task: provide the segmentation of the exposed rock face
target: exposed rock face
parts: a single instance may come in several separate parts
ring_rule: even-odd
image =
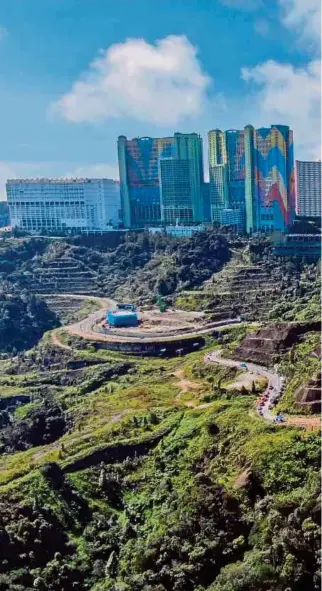
[[[286,351],[299,341],[302,335],[308,332],[315,331],[320,331],[321,327],[320,322],[310,322],[312,323],[294,324],[277,324],[264,327],[246,336],[234,353],[235,358],[250,361],[262,363],[266,366],[272,364],[274,360],[274,356]]]
[[[295,396],[295,403],[301,407],[306,408],[308,407],[311,411],[316,413],[321,411],[321,372],[312,377],[306,384],[302,386],[296,391]]]

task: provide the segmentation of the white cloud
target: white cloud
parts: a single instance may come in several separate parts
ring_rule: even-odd
[[[321,33],[321,0],[278,0],[282,10],[282,23],[285,27],[295,31],[298,35],[299,42],[308,49],[320,51]]]
[[[197,54],[197,50],[185,36],[172,35],[150,44],[143,39],[129,39],[123,43],[111,45],[107,50],[101,50],[100,56],[91,63],[87,72],[73,84],[72,89],[53,105],[54,110],[66,119],[75,122],[98,122],[112,118],[125,118],[130,117],[139,121],[164,126],[173,126],[185,118],[198,116],[202,112],[210,79],[202,70]]]
[[[249,85],[250,94],[247,96],[245,114],[256,127],[276,123],[288,124],[294,131],[296,158],[311,159],[321,158],[321,63],[319,59],[312,59],[301,67],[296,67],[291,64],[284,64],[269,60],[254,67],[242,69],[242,77]],[[299,44],[305,47],[307,51],[315,56],[316,51],[319,52],[321,28],[321,7],[320,0],[277,0],[281,13],[281,24],[295,34]]]
[[[250,68],[242,68],[242,78],[251,86],[251,92],[248,98],[248,113],[249,121],[256,126],[268,125],[278,123],[289,125],[293,129],[296,149],[296,158],[318,158],[320,154],[320,112],[321,78],[320,60],[314,60],[308,63],[305,67],[297,68],[289,64],[282,64],[271,60]]]

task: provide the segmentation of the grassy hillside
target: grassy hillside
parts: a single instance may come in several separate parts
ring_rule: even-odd
[[[204,309],[215,318],[234,314],[271,323],[318,318],[318,266],[273,261],[267,241],[237,241],[214,230],[184,241],[134,234],[113,250],[79,245],[73,241],[32,238],[3,240],[0,245],[2,279],[10,280],[12,297],[2,299],[4,327],[9,315],[12,330],[6,332],[13,355],[0,361],[0,591],[282,591],[317,591],[319,587],[319,491],[320,439],[318,431],[268,423],[258,416],[254,402],[265,387],[265,381],[255,377],[249,387],[239,387],[240,370],[205,364],[204,355],[220,345],[209,335],[203,350],[175,359],[133,357],[95,349],[92,344],[69,335],[61,349],[48,331],[39,342],[42,332],[55,326],[56,318],[32,293],[51,294],[48,303],[65,323],[84,317],[98,305],[90,300],[67,301],[52,294],[59,291],[153,301],[158,293],[185,309]],[[319,369],[317,333],[306,333],[289,350],[277,347],[274,359],[287,381],[279,409],[289,414],[313,412],[298,405],[298,391]],[[220,339],[226,355],[232,355],[254,326],[226,328]],[[17,333],[24,343],[9,340]]]
[[[20,356],[19,364],[5,360],[0,365],[2,398],[0,441],[4,453],[0,459],[1,540],[2,546],[0,589],[12,591],[38,589],[53,591],[83,590],[146,591],[246,591],[318,589],[317,553],[319,542],[317,494],[320,445],[318,433],[264,423],[255,413],[256,393],[228,389],[235,378],[235,371],[204,365],[203,354],[217,345],[209,338],[205,351],[191,354],[182,359],[137,359],[104,352],[58,350],[51,346],[47,336],[36,348]],[[239,342],[245,333],[233,328],[226,331],[224,338],[226,345]],[[290,363],[286,354],[283,363]]]

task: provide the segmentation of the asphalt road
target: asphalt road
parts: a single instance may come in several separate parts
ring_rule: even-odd
[[[272,399],[277,395],[282,395],[283,379],[279,374],[263,366],[247,362],[247,371],[253,372],[262,375],[268,379],[268,385],[266,391],[268,394],[268,398],[264,405],[261,409],[262,413],[262,417],[272,422],[275,420],[275,416],[269,408],[270,404],[274,401]],[[216,350],[205,355],[205,363],[216,363],[228,367],[236,367],[240,368],[244,360],[234,360],[223,358],[221,356],[221,350]]]
[[[111,340],[117,340],[133,342],[152,341],[156,339],[164,341],[169,340],[175,337],[179,338],[191,335],[196,337],[202,335],[207,334],[216,329],[223,329],[232,325],[238,325],[243,323],[238,319],[227,319],[211,323],[210,325],[194,329],[182,331],[170,330],[163,334],[159,332],[154,332],[145,333],[139,330],[135,331],[120,329],[109,332],[99,328],[99,324],[105,318],[107,310],[115,309],[117,302],[110,298],[85,295],[67,294],[52,294],[61,298],[91,300],[98,303],[102,308],[92,313],[86,318],[73,324],[64,327],[64,330],[74,335],[90,340],[107,342]]]

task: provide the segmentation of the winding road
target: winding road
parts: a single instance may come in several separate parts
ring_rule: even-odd
[[[261,417],[271,422],[275,422],[276,417],[269,407],[272,405],[275,400],[281,396],[283,389],[283,377],[276,372],[265,367],[257,364],[247,362],[247,371],[259,374],[268,379],[268,385],[265,392],[268,394],[267,400],[261,408],[261,415],[259,409],[257,410]],[[292,425],[308,429],[321,428],[321,422],[320,417],[295,416],[293,417],[285,417],[285,422],[279,423],[281,425]],[[227,367],[236,367],[240,368],[244,360],[234,360],[221,357],[221,350],[216,350],[207,354],[206,354],[204,359],[205,363],[215,363]]]
[[[60,297],[67,297],[73,299],[88,299],[100,304],[101,308],[82,320],[73,324],[63,327],[64,330],[73,335],[82,337],[89,340],[104,341],[112,338],[93,330],[93,327],[99,323],[105,316],[106,310],[114,308],[116,304],[115,300],[108,298],[93,296],[87,296],[71,294],[59,294]],[[276,417],[270,408],[276,400],[280,398],[283,390],[283,378],[277,372],[260,365],[247,362],[247,371],[261,375],[268,380],[268,385],[265,392],[268,396],[263,405],[258,411],[259,415],[263,418],[271,422],[276,422]],[[320,417],[297,416],[285,417],[285,422],[279,423],[281,425],[292,425],[308,429],[314,429],[322,427]],[[240,368],[244,360],[234,360],[221,357],[221,350],[216,350],[205,355],[204,361],[207,363],[216,363],[228,367],[236,367]],[[57,329],[52,332],[52,341],[54,345],[67,349],[72,349],[72,347],[60,341],[59,334],[60,329]],[[224,328],[228,326],[233,322],[231,319],[216,323],[216,328]],[[124,335],[123,340],[135,342],[139,340]],[[209,328],[203,330],[195,331],[195,334],[204,334],[209,332]],[[164,341],[169,340],[165,336]],[[242,323],[236,321],[237,325]],[[154,340],[150,338],[145,340]],[[115,338],[120,339],[117,335]]]
[[[268,385],[266,391],[268,394],[267,400],[261,409],[263,418],[264,418],[274,423],[275,416],[269,407],[273,402],[273,399],[281,395],[283,386],[283,380],[281,376],[273,371],[266,368],[266,367],[252,363],[247,363],[247,371],[253,372],[261,375],[268,379]],[[217,350],[209,353],[205,356],[205,363],[216,363],[228,367],[235,367],[240,368],[242,360],[234,360],[221,357],[221,350]]]
[[[59,338],[60,330],[91,341],[104,342],[126,342],[131,343],[152,342],[166,342],[171,341],[177,338],[190,336],[195,337],[207,334],[217,329],[221,330],[230,326],[243,324],[240,319],[230,318],[204,325],[201,324],[199,328],[188,328],[183,331],[174,329],[163,332],[148,332],[138,329],[122,329],[105,332],[99,325],[105,318],[107,310],[111,310],[116,308],[117,302],[110,298],[85,295],[65,294],[54,294],[61,298],[76,299],[92,301],[100,305],[100,309],[90,314],[85,318],[75,323],[64,326],[52,333],[52,339],[55,345],[66,349],[70,347],[61,342]],[[46,294],[41,297],[47,298]]]

